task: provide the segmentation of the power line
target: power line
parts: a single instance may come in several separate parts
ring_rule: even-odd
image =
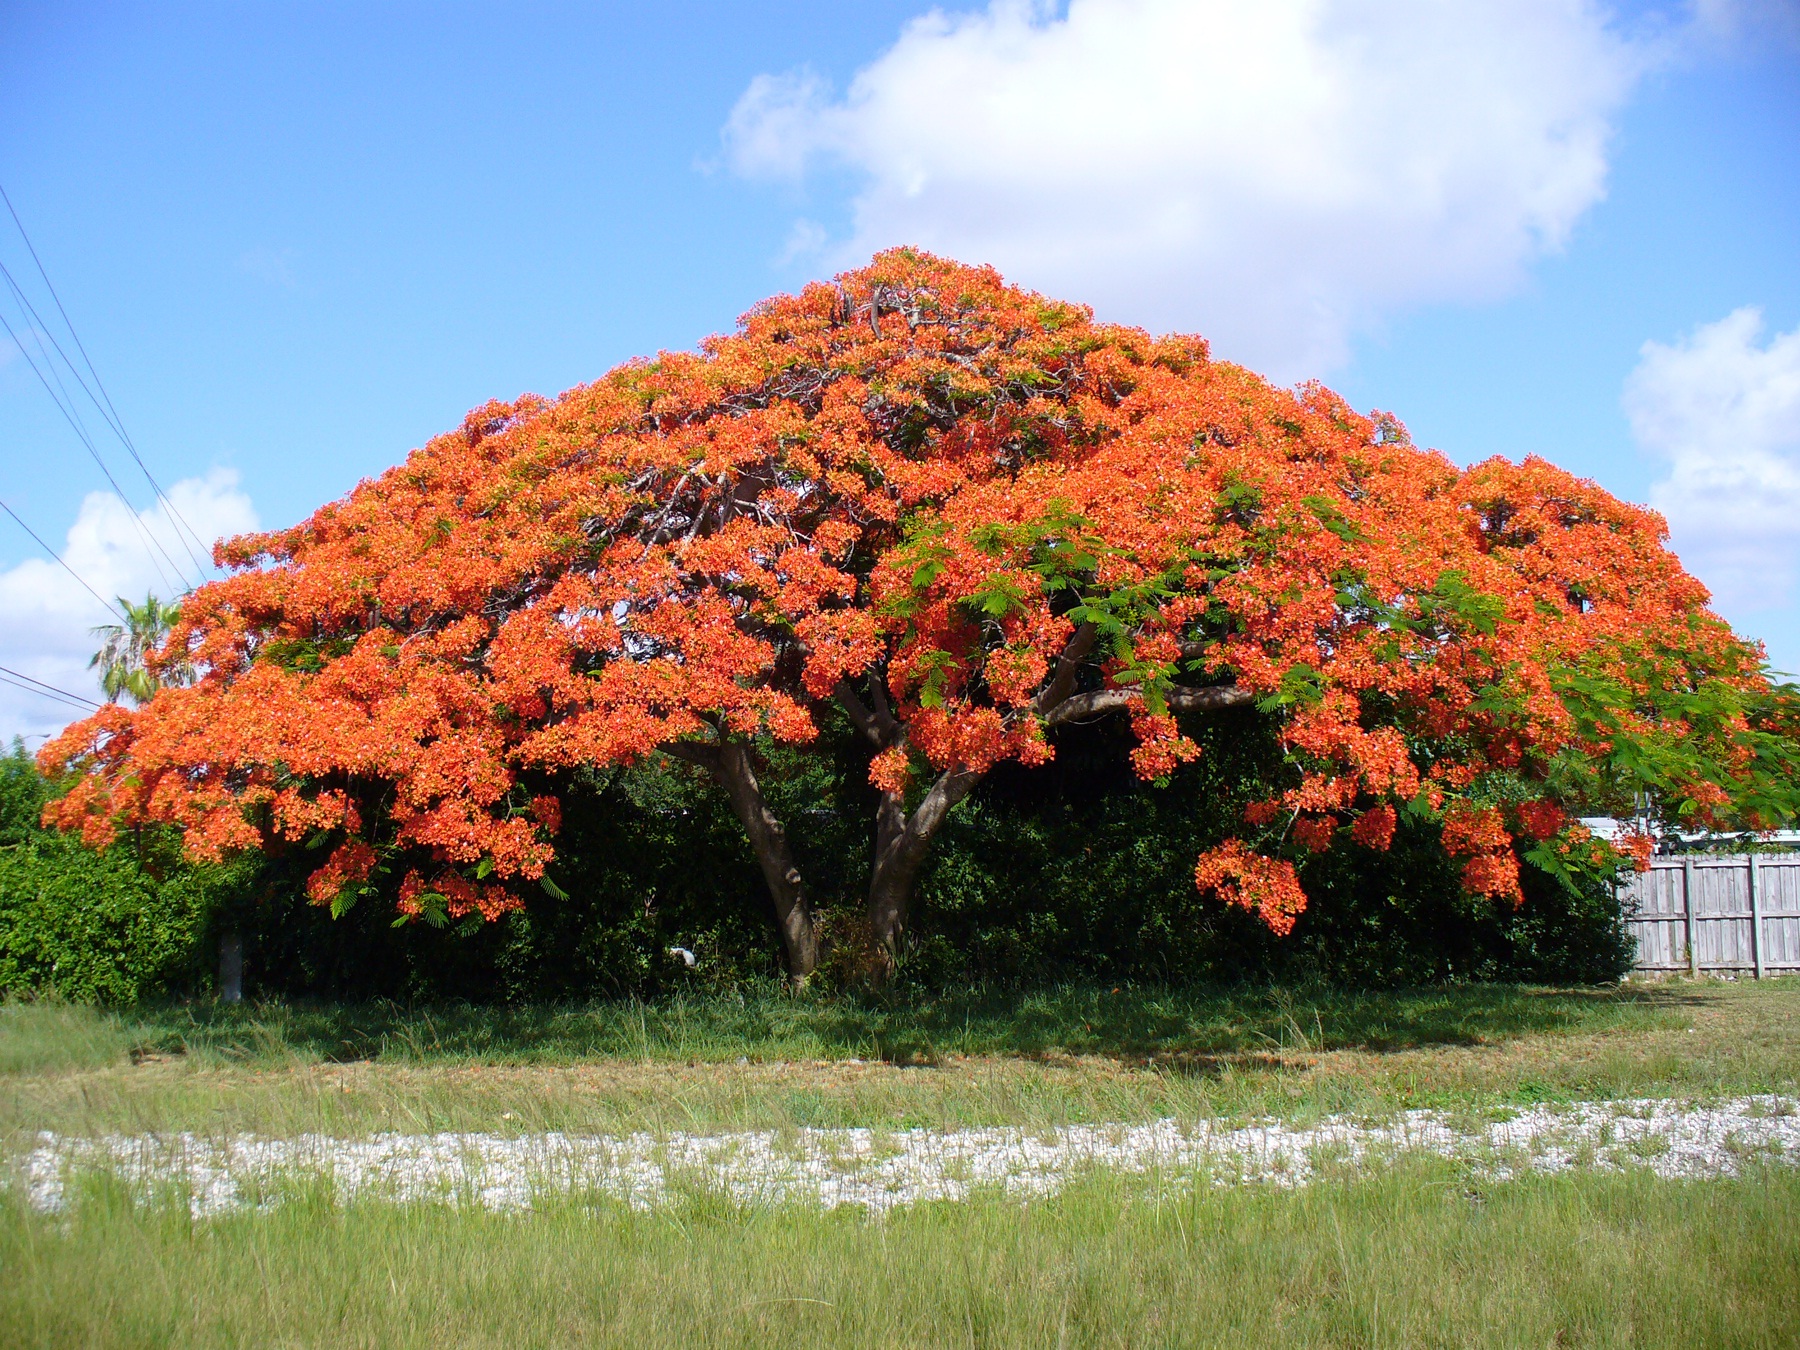
[[[125,616],[82,577],[53,549],[4,501],[0,499],[0,510],[4,510],[50,557],[91,594],[122,623],[126,622]]]
[[[152,474],[126,430],[119,414],[60,299],[10,198],[0,184],[0,200],[4,202],[67,329],[90,374],[110,416],[110,423],[159,498],[163,501],[177,527],[177,536],[184,529],[195,544],[210,554],[205,543],[188,523]],[[206,563],[195,557],[203,579],[206,571]],[[189,547],[184,539],[184,548]]]
[[[7,667],[0,665],[0,673],[16,680],[23,680],[50,693],[85,704],[96,709],[102,706],[99,702],[71,692]]]
[[[146,545],[150,559],[166,587],[172,584],[155,557],[159,551],[178,575],[180,570],[151,534],[117,482],[72,407],[66,406],[15,332],[3,313],[0,313],[0,324],[40,381],[47,393],[69,423],[131,516],[135,527]],[[182,590],[188,589],[183,578]]]
[[[74,377],[123,444],[168,512],[179,540],[204,581],[208,565],[193,549],[196,544],[204,554],[210,551],[151,472],[125,427],[122,419],[61,300],[10,197],[0,184],[0,201],[4,203],[64,324],[98,391],[98,398],[43,324],[45,332]],[[7,280],[36,319],[36,312],[7,272]]]
[[[163,501],[180,530],[184,528],[191,539],[210,555],[210,550],[184,518],[149,470],[128,433],[118,412],[60,299],[10,198],[0,184],[0,201],[4,202],[69,333],[111,415],[111,424],[159,498]],[[204,578],[206,564],[195,558]]]
[[[26,326],[44,359],[44,363],[54,377],[63,397],[71,409],[76,407],[76,401],[64,382],[55,362],[43,348],[46,340],[83,393],[98,412],[108,427],[125,447],[139,466],[153,490],[154,497],[164,505],[176,526],[175,532],[178,541],[204,577],[206,568],[180,529],[187,524],[148,469],[116,414],[110,407],[110,397],[101,402],[105,392],[102,385],[99,396],[89,385],[61,345],[48,325],[4,263],[0,261],[0,274],[24,313],[32,322]],[[70,333],[80,351],[79,337],[70,326]],[[99,385],[99,377],[94,374],[95,384]],[[71,421],[80,418],[77,412]],[[97,454],[90,442],[90,450]],[[65,409],[65,418],[71,414]],[[47,276],[43,279],[49,285]],[[193,533],[190,525],[188,533]],[[175,565],[171,557],[171,566]]]
[[[0,666],[0,683],[85,711],[98,711],[101,705],[32,680],[27,677],[13,678],[14,673]]]
[[[178,576],[181,570],[157,540],[153,537],[112,473],[80,418],[73,399],[69,398],[54,364],[44,350],[38,330],[26,324],[47,367],[63,391],[61,396],[17,335],[3,313],[0,313],[0,324],[35,374],[44,388],[132,517],[134,526],[165,586],[171,586],[168,575],[157,560],[158,552]],[[181,590],[189,589],[183,576]]]

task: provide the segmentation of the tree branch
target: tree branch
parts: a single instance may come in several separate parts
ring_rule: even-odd
[[[1055,726],[1069,721],[1098,716],[1126,709],[1141,701],[1141,693],[1132,689],[1109,689],[1073,695],[1051,710],[1044,719],[1047,726]],[[1171,710],[1179,712],[1211,712],[1254,703],[1256,696],[1254,691],[1237,686],[1190,688],[1177,686],[1167,691],[1166,700]]]
[[[673,757],[717,773],[720,768],[720,748],[715,744],[693,741],[674,741],[662,744],[658,749]]]
[[[834,692],[841,705],[858,729],[877,749],[884,749],[893,744],[902,730],[889,708],[882,689],[879,675],[872,675],[871,683],[876,705],[873,710],[859,697],[847,679],[840,680]]]
[[[834,691],[838,701],[859,731],[870,741],[878,746],[882,741],[872,713],[857,695],[846,679],[840,679]]]
[[[1093,623],[1083,623],[1078,627],[1058,659],[1052,681],[1033,703],[1033,711],[1040,716],[1056,708],[1071,696],[1081,665],[1093,648],[1098,632]]]
[[[885,675],[879,671],[871,672],[870,684],[874,713],[878,723],[885,735],[891,736],[901,729],[891,711],[885,686]]]
[[[906,834],[922,848],[933,836],[951,808],[967,796],[985,775],[985,771],[956,768],[943,770],[906,822]]]

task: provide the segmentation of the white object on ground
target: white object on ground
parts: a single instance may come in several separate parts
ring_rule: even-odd
[[[1483,1179],[1502,1180],[1524,1173],[1643,1168],[1664,1179],[1733,1176],[1748,1159],[1800,1164],[1800,1100],[1764,1094],[1698,1106],[1663,1100],[1630,1100],[1533,1107],[1463,1126],[1444,1112],[1413,1110],[1378,1125],[1335,1116],[1303,1128],[1271,1121],[1236,1127],[1213,1121],[896,1131],[839,1129],[613,1137],[552,1133],[512,1137],[478,1133],[390,1134],[357,1141],[310,1134],[289,1139],[178,1134],[79,1138],[39,1134],[34,1149],[12,1159],[4,1174],[40,1211],[60,1211],[72,1202],[71,1182],[82,1173],[109,1173],[141,1198],[166,1185],[185,1193],[196,1218],[278,1203],[285,1185],[329,1182],[336,1198],[472,1204],[499,1211],[528,1209],[539,1196],[590,1194],[648,1209],[692,1191],[716,1191],[736,1202],[860,1206],[871,1214],[930,1200],[960,1200],[981,1189],[1018,1197],[1049,1195],[1083,1172],[1156,1173],[1167,1184],[1302,1186],[1324,1171],[1384,1166],[1412,1153],[1459,1161]]]

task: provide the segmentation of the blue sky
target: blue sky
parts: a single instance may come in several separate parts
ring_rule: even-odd
[[[1388,409],[1456,461],[1538,452],[1670,514],[1677,546],[1732,619],[1788,670],[1800,667],[1800,336],[1800,188],[1800,11],[1784,2],[1600,12],[1571,0],[1474,4],[1454,27],[1421,22],[1420,0],[1234,5],[1222,0],[1087,0],[946,7],[891,2],[558,6],[116,6],[12,3],[0,10],[0,175],[136,445],[203,530],[290,524],[494,396],[560,391],[636,353],[690,346],[756,301],[899,241],[938,247],[1098,308],[1103,317],[1207,333],[1218,351],[1286,379],[1320,375],[1361,407]],[[0,359],[0,496],[104,591],[157,585],[131,521],[21,358]],[[88,694],[86,626],[106,617],[10,521],[0,519],[0,665]],[[56,706],[0,686],[0,732],[44,733],[63,719]],[[96,439],[135,510],[153,503],[117,443]],[[0,229],[0,260],[47,310],[20,239]]]

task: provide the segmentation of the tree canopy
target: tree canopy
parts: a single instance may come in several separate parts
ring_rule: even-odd
[[[169,822],[200,858],[284,840],[330,843],[309,893],[339,907],[387,876],[403,915],[503,914],[552,858],[568,772],[666,753],[714,776],[755,845],[796,977],[819,959],[811,897],[759,782],[761,745],[814,745],[832,708],[866,741],[879,802],[867,902],[875,939],[891,948],[903,939],[913,881],[946,814],[1000,761],[1045,762],[1062,724],[1118,713],[1131,719],[1136,772],[1156,781],[1199,753],[1182,720],[1244,706],[1275,722],[1284,759],[1229,841],[1196,859],[1196,884],[1285,932],[1306,903],[1293,860],[1333,846],[1386,849],[1402,811],[1436,820],[1471,892],[1515,899],[1521,855],[1550,872],[1614,866],[1618,857],[1571,819],[1582,810],[1766,830],[1800,807],[1796,698],[1763,674],[1761,653],[1706,609],[1707,593],[1666,548],[1662,519],[1536,457],[1458,467],[1413,443],[1394,417],[1358,414],[1322,385],[1278,389],[1189,336],[1154,337],[1004,283],[999,275],[902,248],[836,280],[758,304],[731,335],[627,365],[560,396],[491,404],[293,529],[228,540],[216,555],[234,573],[193,593],[151,665],[191,665],[195,682],[78,722],[42,752],[45,765],[84,771],[50,816],[100,842],[123,823]]]

